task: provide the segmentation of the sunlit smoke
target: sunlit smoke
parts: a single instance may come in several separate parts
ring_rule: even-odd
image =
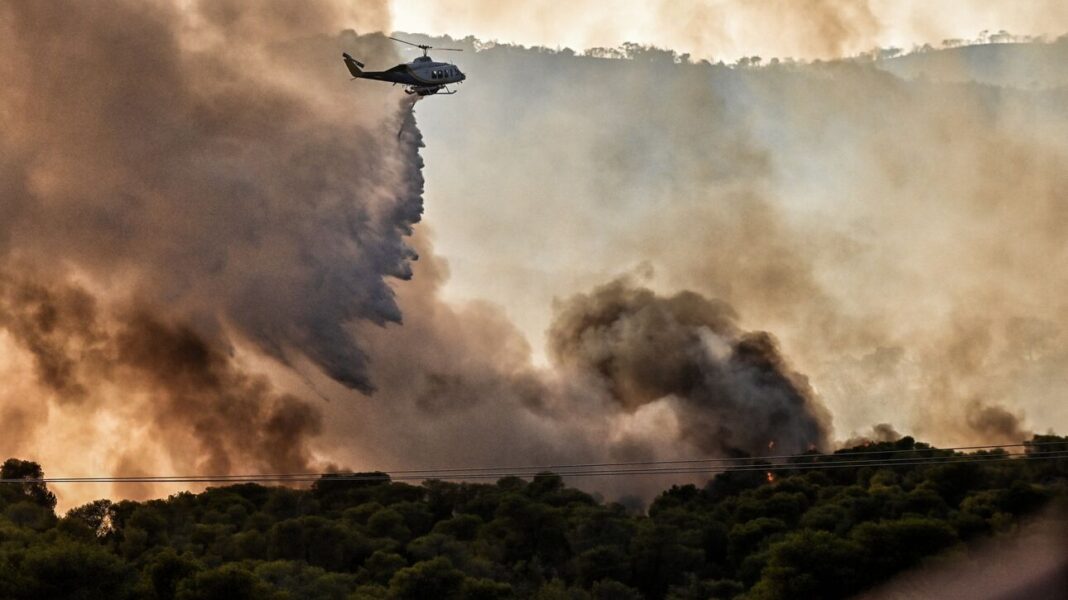
[[[387,29],[385,5],[364,2],[357,16],[343,4],[249,6],[234,2],[193,3],[181,9],[163,3],[111,2],[107,6],[0,3],[5,86],[0,91],[0,121],[6,134],[0,142],[0,298],[6,355],[21,382],[0,397],[6,427],[21,430],[18,436],[5,436],[0,452],[38,459],[53,473],[304,471],[320,462],[309,442],[321,432],[320,401],[279,392],[263,374],[250,373],[237,354],[266,356],[281,366],[304,360],[346,386],[369,392],[366,352],[350,330],[355,321],[400,322],[401,314],[387,280],[409,278],[415,253],[405,241],[423,211],[418,134],[395,135],[401,124],[413,131],[412,104],[379,88],[351,86],[338,58],[343,50],[387,60],[396,58],[385,36],[336,33],[346,25]]]

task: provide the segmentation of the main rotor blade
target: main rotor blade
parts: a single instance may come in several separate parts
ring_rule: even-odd
[[[420,45],[393,37],[391,36],[387,36],[389,39],[406,44],[417,47],[420,47]]]
[[[443,51],[463,51],[463,49],[451,48],[442,48],[432,47],[431,49]]]

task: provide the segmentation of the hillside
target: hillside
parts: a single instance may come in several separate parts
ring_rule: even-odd
[[[931,81],[954,83],[972,82],[1025,89],[1045,89],[1068,85],[1068,36],[1053,43],[1004,43],[975,45],[914,53],[876,63],[883,69],[906,79],[925,78]]]

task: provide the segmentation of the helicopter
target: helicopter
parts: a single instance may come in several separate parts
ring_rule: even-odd
[[[412,62],[398,65],[384,71],[363,71],[365,65],[346,53],[342,54],[344,63],[354,79],[363,78],[402,84],[406,86],[404,90],[407,95],[416,94],[421,97],[435,94],[450,95],[456,93],[456,90],[448,90],[447,84],[460,83],[467,78],[454,64],[433,61],[428,55],[428,51],[432,49],[444,51],[462,51],[462,49],[450,48],[436,48],[423,44],[416,44],[387,35],[392,40],[422,49],[423,56],[415,58]]]

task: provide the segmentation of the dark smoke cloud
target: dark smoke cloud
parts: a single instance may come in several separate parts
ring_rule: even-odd
[[[238,464],[288,472],[308,468],[311,462],[307,446],[308,438],[320,432],[321,424],[320,415],[307,404],[290,395],[276,395],[263,377],[250,376],[236,369],[229,360],[186,326],[162,323],[149,313],[136,313],[129,316],[127,324],[115,339],[117,366],[128,369],[155,394],[148,412],[160,431],[175,427],[195,439],[200,448],[197,472],[228,473]]]
[[[802,377],[786,365],[769,334],[742,331],[731,306],[694,293],[661,296],[630,280],[619,280],[559,301],[554,308],[550,364],[544,367],[533,362],[530,346],[500,308],[484,302],[446,303],[440,295],[447,268],[428,243],[426,226],[421,226],[413,240],[424,258],[415,265],[415,277],[397,290],[406,319],[402,327],[361,327],[361,335],[373,350],[372,375],[379,389],[373,401],[354,398],[356,411],[332,402],[326,409],[328,421],[335,424],[323,437],[342,456],[354,456],[354,463],[399,468],[411,466],[569,464],[579,462],[651,460],[710,455],[765,454],[827,446],[830,418]],[[582,479],[574,483],[615,498],[636,494],[648,497],[678,478]]]
[[[0,350],[10,385],[0,397],[5,429],[30,422],[29,432],[4,437],[0,452],[38,457],[53,472],[294,470],[310,468],[319,460],[310,444],[323,428],[319,407],[275,389],[261,373],[298,362],[351,388],[371,392],[366,350],[352,334],[354,322],[395,323],[402,317],[388,279],[408,279],[415,253],[405,241],[422,214],[421,144],[409,101],[381,86],[354,85],[339,62],[343,49],[375,62],[398,61],[391,42],[379,35],[336,34],[349,25],[372,31],[389,29],[385,2],[250,5],[233,1],[178,4],[117,0],[106,4],[0,2],[0,245]]]
[[[968,405],[965,422],[968,427],[984,439],[991,440],[990,443],[1018,443],[1032,438],[1034,433],[1026,428],[1021,424],[1022,418],[1000,405],[988,405],[976,400]]]
[[[122,387],[124,413],[138,415],[137,426],[152,428],[152,436],[164,439],[168,448],[184,449],[184,456],[176,454],[175,461],[193,473],[229,473],[236,465],[283,472],[308,468],[312,463],[307,442],[321,430],[321,417],[310,405],[292,396],[274,392],[264,377],[245,374],[232,360],[187,326],[163,322],[158,314],[141,309],[128,309],[114,315],[102,313],[91,296],[83,290],[69,286],[53,288],[5,277],[0,289],[0,325],[33,356],[37,380],[66,410],[108,409],[104,400],[88,393],[109,386]]]
[[[39,284],[17,283],[5,273],[0,279],[0,326],[32,355],[37,379],[42,386],[55,392],[59,402],[77,402],[85,397],[87,390],[78,380],[75,370],[80,362],[86,361],[98,353],[97,348],[101,335],[96,325],[97,309],[95,299],[81,289],[64,288],[55,292]]]
[[[290,350],[302,353],[344,384],[369,391],[365,355],[344,328],[357,318],[379,323],[398,321],[401,316],[385,277],[408,277],[413,254],[402,241],[421,216],[422,179],[413,145],[401,147],[385,133],[398,125],[381,89],[353,87],[336,65],[341,49],[386,57],[381,38],[292,37],[339,27],[328,5],[281,5],[262,11],[233,3],[205,3],[203,10],[183,14],[164,5],[119,2],[107,6],[9,3],[2,10],[18,34],[4,39],[2,51],[12,70],[1,96],[5,109],[4,233],[0,250],[42,270],[73,269],[107,281],[196,321],[203,332],[231,327],[281,361]],[[201,19],[193,36],[182,29],[194,16]]]
[[[874,443],[891,442],[897,441],[903,437],[891,424],[885,423],[880,423],[872,426],[870,432],[863,435],[854,436],[841,443],[841,448],[851,448]]]
[[[812,447],[826,448],[830,418],[803,377],[789,368],[772,336],[765,332],[742,332],[736,324],[737,316],[730,306],[687,291],[663,298],[651,291],[616,281],[587,294],[577,295],[561,304],[549,332],[549,355],[563,368],[592,372],[607,385],[610,395],[629,411],[668,396],[678,399],[682,435],[705,453],[765,453],[773,444],[779,451],[800,452]]]

